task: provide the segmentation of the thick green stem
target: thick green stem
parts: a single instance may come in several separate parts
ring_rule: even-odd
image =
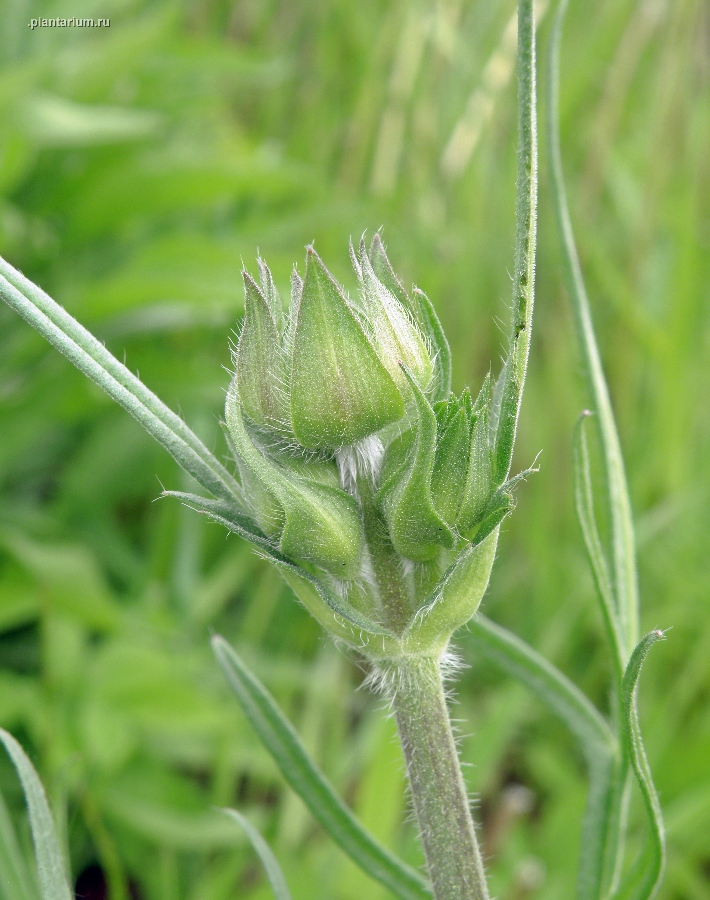
[[[489,896],[468,798],[452,731],[438,659],[425,657],[398,661],[386,673],[390,681],[392,701],[407,767],[413,802],[433,889],[435,900],[488,900]]]

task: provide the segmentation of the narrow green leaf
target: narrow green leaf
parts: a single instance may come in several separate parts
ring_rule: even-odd
[[[575,504],[603,616],[612,653],[618,684],[623,677],[624,645],[618,622],[607,562],[598,532],[595,515],[590,463],[586,434],[585,423],[590,414],[586,411],[579,418],[575,428],[573,440],[573,463]]]
[[[642,666],[651,647],[665,636],[661,630],[654,630],[644,636],[633,651],[624,675],[622,686],[623,712],[622,727],[622,738],[624,752],[632,767],[641,791],[648,822],[648,843],[638,865],[633,868],[627,879],[614,896],[616,900],[648,900],[655,896],[662,881],[665,865],[665,835],[661,807],[644,747],[641,732],[636,701],[638,682]]]
[[[609,845],[614,839],[614,820],[609,817],[609,808],[616,798],[621,762],[618,743],[606,721],[583,693],[558,669],[518,637],[479,614],[472,620],[461,640],[472,642],[476,651],[527,686],[552,712],[560,718],[575,737],[586,760],[590,784],[583,823],[577,893],[578,900],[600,900],[604,876],[604,862],[609,854]]]
[[[285,879],[278,862],[271,849],[258,830],[244,815],[233,809],[224,809],[223,812],[238,823],[247,835],[262,864],[276,900],[291,900],[291,896]]]
[[[493,419],[496,437],[494,448],[494,478],[498,486],[504,482],[510,470],[514,444],[527,367],[532,327],[537,219],[537,145],[535,47],[533,4],[524,0],[518,1],[518,131],[519,135],[516,213],[516,244],[513,283],[512,321],[508,355],[495,394]]]
[[[251,517],[245,515],[232,504],[222,500],[203,497],[195,494],[170,490],[161,492],[163,497],[174,497],[190,508],[223,525],[230,531],[239,535],[260,549],[269,553],[276,549],[276,544],[263,534]]]
[[[302,799],[313,815],[331,837],[361,868],[403,900],[423,900],[430,897],[427,885],[418,873],[397,859],[378,843],[362,826],[345,806],[310,758],[295,731],[264,687],[222,637],[216,636],[212,640],[212,646],[218,661],[245,714],[277,764],[287,782]]]
[[[628,659],[638,639],[638,591],[633,520],[621,448],[608,390],[595,337],[589,302],[581,270],[565,189],[561,157],[559,130],[559,49],[567,0],[561,0],[554,20],[549,49],[547,123],[552,192],[562,251],[565,277],[572,302],[578,337],[584,361],[587,383],[596,417],[601,443],[612,539],[613,579],[618,619],[624,647],[623,661]]]
[[[579,742],[580,749],[589,763],[593,764],[598,754],[616,753],[616,741],[607,723],[591,702],[563,673],[531,647],[511,632],[479,614],[470,623],[467,630],[461,637],[462,641],[472,644],[476,651],[527,686],[552,712],[559,716]]]
[[[30,824],[35,851],[42,900],[72,900],[72,893],[68,884],[66,872],[53,821],[41,782],[32,764],[20,745],[11,734],[0,727],[0,740],[4,745],[18,773],[28,807]]]
[[[0,297],[81,371],[124,408],[204,487],[216,496],[240,502],[240,488],[236,481],[184,422],[163,403],[92,335],[44,292],[0,257]]]
[[[12,822],[2,794],[0,792],[0,899],[5,900],[35,900],[37,891],[36,885],[33,885],[26,861],[20,849]]]

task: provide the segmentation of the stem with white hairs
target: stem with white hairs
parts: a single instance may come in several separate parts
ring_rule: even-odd
[[[447,707],[439,660],[433,657],[399,660],[385,675],[391,694],[391,698],[406,763],[413,804],[436,900],[487,900],[489,895],[465,784],[463,779]]]

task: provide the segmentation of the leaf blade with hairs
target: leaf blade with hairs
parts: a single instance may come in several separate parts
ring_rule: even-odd
[[[553,204],[559,231],[565,277],[572,302],[578,338],[583,355],[587,385],[597,417],[611,526],[612,568],[617,613],[624,644],[624,662],[628,659],[638,639],[638,590],[633,519],[622,453],[609,393],[594,332],[590,306],[582,273],[565,189],[561,158],[558,102],[559,86],[559,48],[567,0],[561,0],[554,20],[549,49],[547,125]]]
[[[623,677],[624,645],[616,611],[611,580],[607,563],[596,522],[588,445],[584,426],[589,414],[585,412],[580,417],[575,428],[573,440],[573,469],[575,504],[602,612],[613,657],[618,683]]]
[[[616,741],[607,723],[589,699],[562,673],[539,653],[511,632],[479,614],[469,623],[467,635],[461,635],[464,641],[471,642],[476,649],[504,670],[521,681],[549,708],[562,719],[572,733],[578,740],[583,753],[589,761],[598,750],[602,749],[606,752],[615,752]]]
[[[519,137],[516,212],[516,243],[513,282],[512,320],[508,356],[496,386],[493,423],[495,430],[493,469],[497,487],[506,480],[511,467],[513,451],[527,368],[531,336],[534,299],[535,257],[537,226],[537,124],[535,100],[535,48],[532,4],[519,3],[518,90],[518,129]]]
[[[238,483],[181,419],[164,404],[135,376],[110,353],[98,340],[41,289],[0,258],[0,298],[41,334],[74,365],[131,414],[176,460],[178,464],[214,495],[233,502],[242,502]]]
[[[634,649],[625,672],[622,687],[623,710],[622,727],[622,736],[624,752],[635,774],[641,793],[647,816],[650,840],[638,863],[634,866],[619,890],[614,895],[615,900],[651,900],[656,894],[662,880],[665,866],[665,835],[661,807],[644,747],[639,721],[636,697],[641,668],[651,647],[665,636],[661,630],[654,630],[645,635]]]
[[[223,638],[216,636],[212,640],[212,645],[219,664],[250,722],[279,767],[284,777],[335,842],[367,873],[387,887],[401,900],[424,900],[430,895],[426,884],[418,873],[397,859],[378,843],[353,816],[338,797],[310,758],[293,728],[278,708],[273,699]]]

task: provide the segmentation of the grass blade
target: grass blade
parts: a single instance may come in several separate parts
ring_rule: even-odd
[[[565,275],[573,306],[577,331],[585,366],[586,377],[593,407],[596,413],[601,443],[612,539],[613,581],[617,613],[624,646],[624,663],[629,658],[638,639],[638,592],[633,521],[622,454],[609,394],[594,333],[589,303],[583,279],[566,196],[561,160],[558,105],[559,99],[559,50],[563,22],[568,0],[561,0],[554,19],[549,50],[547,122],[553,200],[563,254]]]
[[[213,494],[226,500],[241,502],[241,493],[238,483],[184,422],[161,401],[90,333],[44,292],[0,257],[0,297],[81,371],[132,415],[199,483]]]
[[[518,132],[519,136],[516,212],[516,243],[513,284],[512,322],[508,357],[497,383],[494,407],[496,413],[495,419],[494,476],[498,485],[505,481],[510,470],[529,354],[533,315],[537,213],[537,138],[535,56],[535,35],[533,5],[529,0],[518,0]]]
[[[664,632],[655,630],[644,636],[633,651],[623,679],[622,692],[624,710],[622,733],[624,752],[632,767],[639,785],[647,815],[649,830],[647,849],[621,888],[614,896],[620,900],[648,900],[655,896],[662,880],[665,864],[665,839],[662,812],[643,744],[636,701],[638,682],[642,666],[651,647],[658,641],[664,638]]]
[[[216,636],[212,640],[212,646],[218,661],[245,714],[277,764],[287,782],[301,798],[316,819],[340,847],[366,872],[403,900],[424,900],[430,896],[427,884],[417,872],[393,856],[368,833],[345,806],[310,758],[293,728],[264,687],[245,665],[223,638]]]
[[[585,412],[580,417],[575,428],[573,439],[573,466],[575,505],[600,603],[614,662],[617,684],[620,686],[623,674],[624,645],[617,618],[608,566],[596,524],[590,463],[585,424],[590,413]]]
[[[255,851],[259,857],[276,900],[291,900],[291,896],[285,879],[278,862],[271,849],[258,830],[244,815],[233,809],[223,809],[224,813],[234,819],[246,833]]]
[[[4,745],[18,773],[28,807],[30,824],[35,851],[42,900],[72,900],[73,896],[68,884],[64,864],[52,818],[41,782],[29,759],[20,745],[11,734],[0,727],[0,740]]]

